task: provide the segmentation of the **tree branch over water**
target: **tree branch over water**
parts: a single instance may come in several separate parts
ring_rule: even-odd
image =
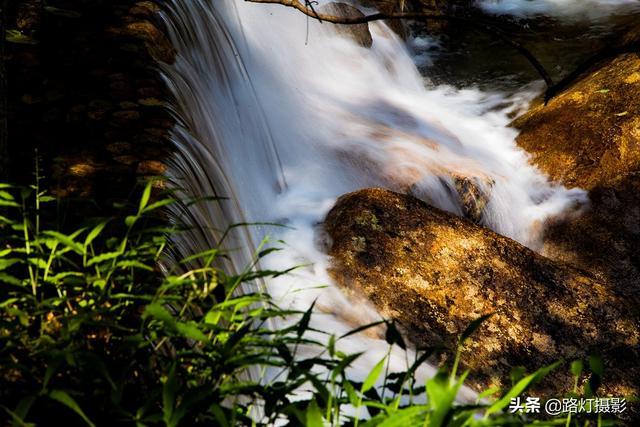
[[[511,46],[527,59],[545,82],[548,88],[553,86],[554,82],[544,67],[529,50],[496,27],[478,20],[464,17],[420,12],[408,12],[386,13],[381,12],[357,17],[345,17],[326,14],[317,12],[313,7],[305,5],[299,0],[244,0],[252,3],[269,4],[276,4],[296,9],[307,16],[318,20],[321,22],[329,22],[335,24],[354,25],[367,23],[380,20],[393,20],[397,19],[443,21],[456,22],[473,27],[483,32],[493,35]]]

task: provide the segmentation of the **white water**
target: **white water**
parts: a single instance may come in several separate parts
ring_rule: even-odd
[[[620,15],[640,10],[640,0],[478,0],[478,4],[487,12],[497,14],[507,14],[522,17],[541,15],[549,15],[573,20],[588,19],[592,20],[615,15]]]
[[[304,263],[309,266],[266,284],[273,297],[304,311],[318,298],[315,327],[338,335],[378,317],[372,307],[347,300],[325,273],[329,259],[317,248],[315,229],[339,195],[368,186],[381,186],[401,191],[409,189],[434,205],[458,214],[462,212],[452,176],[474,177],[492,197],[481,219],[486,226],[535,248],[545,221],[584,201],[584,193],[551,184],[527,162],[527,156],[514,145],[515,131],[508,127],[508,111],[495,109],[505,103],[505,97],[476,90],[426,86],[403,43],[381,23],[372,25],[374,44],[370,51],[336,35],[331,25],[309,22],[297,12],[283,7],[249,4],[240,0],[174,1],[167,17],[171,39],[179,54],[176,64],[163,69],[177,101],[176,114],[184,123],[173,132],[178,152],[170,172],[192,196],[223,195],[231,200],[192,207],[188,213],[199,225],[222,228],[233,222],[260,221],[283,223],[291,228],[257,227],[239,229],[227,243],[246,250],[236,251],[231,267],[242,268],[251,256],[246,248],[254,247],[266,234],[285,241],[285,251],[267,258],[263,267],[280,270]],[[355,336],[342,343],[344,351],[368,350],[356,370],[363,374],[386,353],[387,344],[375,337]],[[215,245],[220,233],[212,232],[195,234],[181,243],[183,251],[195,252]],[[508,103],[517,108],[533,95],[525,90]],[[401,368],[405,355],[394,352],[393,368]]]

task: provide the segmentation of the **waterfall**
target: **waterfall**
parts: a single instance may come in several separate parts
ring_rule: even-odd
[[[167,82],[176,99],[175,114],[179,121],[172,135],[177,152],[170,166],[170,174],[193,197],[220,195],[227,200],[193,206],[183,212],[204,230],[179,242],[184,252],[196,252],[215,246],[225,225],[241,222],[282,223],[286,228],[263,225],[237,228],[226,244],[236,249],[229,268],[241,268],[247,264],[254,246],[267,235],[284,242],[282,253],[266,258],[264,268],[284,270],[296,265],[304,265],[293,273],[265,283],[273,297],[304,311],[316,299],[319,313],[315,318],[320,329],[340,334],[379,316],[369,305],[352,303],[331,282],[326,269],[329,261],[318,243],[317,226],[339,195],[371,185],[412,193],[438,207],[460,215],[465,213],[456,182],[471,182],[488,198],[478,222],[535,249],[545,222],[586,201],[584,192],[551,183],[528,163],[528,156],[515,146],[516,131],[508,127],[511,113],[536,92],[524,90],[515,97],[466,89],[432,85],[418,71],[404,43],[382,23],[370,24],[374,43],[370,50],[337,33],[331,24],[312,21],[292,9],[247,3],[241,0],[171,0],[165,16],[169,35],[178,53],[175,64],[162,68]],[[355,370],[365,372],[386,352],[387,344],[375,337],[355,336],[344,344],[346,351],[369,349]],[[406,357],[401,353],[393,354],[393,363],[400,367]]]

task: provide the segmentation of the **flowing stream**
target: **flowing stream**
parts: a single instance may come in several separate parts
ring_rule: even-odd
[[[266,282],[266,286],[275,299],[304,311],[317,299],[316,327],[338,335],[378,317],[373,308],[347,300],[327,275],[328,259],[318,242],[318,226],[339,195],[365,187],[380,186],[413,194],[438,207],[459,215],[465,213],[455,183],[462,178],[474,183],[489,200],[479,219],[480,223],[535,249],[546,221],[572,211],[585,202],[585,193],[551,183],[527,162],[527,155],[515,146],[516,131],[507,126],[513,114],[525,108],[540,86],[532,84],[511,95],[434,84],[419,72],[405,43],[382,23],[372,23],[373,45],[369,50],[336,33],[333,25],[309,20],[293,9],[247,3],[241,0],[173,0],[165,16],[169,34],[178,54],[176,63],[162,69],[176,99],[175,113],[180,121],[173,134],[177,152],[169,171],[191,197],[218,195],[227,200],[194,205],[180,214],[202,228],[178,243],[186,254],[216,246],[226,225],[250,222],[278,223],[287,227],[260,225],[237,228],[225,238],[226,247],[235,249],[227,267],[238,270],[249,264],[253,250],[267,235],[285,250],[266,258],[260,267],[281,270],[302,264],[294,273]],[[360,334],[342,342],[344,352],[369,349],[354,370],[363,374],[386,353],[388,345],[373,334]],[[402,368],[404,353],[393,354],[392,367]]]

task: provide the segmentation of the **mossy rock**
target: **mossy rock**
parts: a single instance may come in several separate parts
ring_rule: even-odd
[[[474,372],[469,384],[478,390],[491,386],[507,386],[512,367],[524,366],[531,371],[560,359],[585,358],[592,352],[601,353],[606,361],[605,392],[620,395],[638,394],[640,384],[638,312],[628,301],[590,275],[568,265],[545,258],[516,242],[466,220],[432,207],[413,197],[381,189],[366,189],[342,196],[324,221],[330,244],[328,251],[332,258],[331,275],[347,294],[356,297],[366,296],[384,317],[394,319],[402,325],[416,346],[424,347],[443,343],[455,348],[457,338],[472,321],[486,314],[495,313],[471,338],[462,355],[463,364]],[[536,391],[545,396],[559,396],[572,389],[572,379],[567,369],[558,369]]]

